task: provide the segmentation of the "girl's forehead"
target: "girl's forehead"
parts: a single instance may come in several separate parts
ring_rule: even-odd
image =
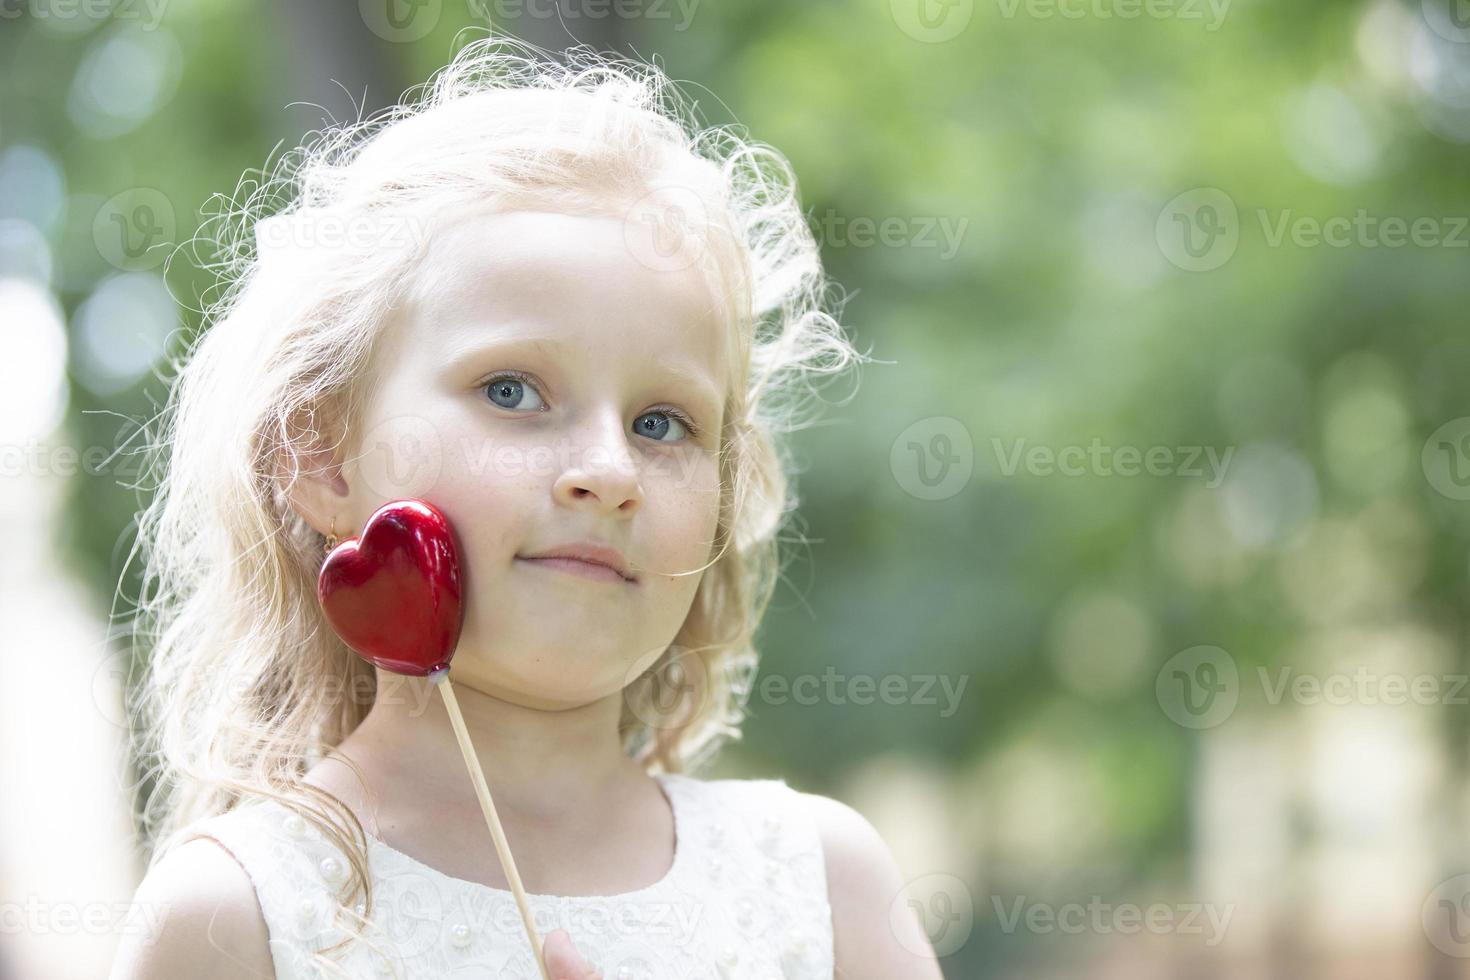
[[[453,219],[431,233],[411,291],[415,300],[426,306],[460,302],[534,297],[539,301],[586,298],[600,293],[614,299],[625,294],[640,294],[647,303],[711,304],[715,296],[704,278],[702,256],[697,244],[665,258],[669,240],[682,232],[658,227],[639,215],[576,215],[539,211],[510,211]]]
[[[644,248],[659,244],[659,230],[644,222],[613,216],[574,215],[539,211],[509,211],[452,220],[434,232],[412,280],[399,329],[412,336],[412,346],[440,361],[481,344],[525,338],[549,338],[564,348],[605,349],[610,345],[681,364],[718,381],[724,373],[727,336],[717,299],[699,262],[660,262],[658,250],[648,254]]]

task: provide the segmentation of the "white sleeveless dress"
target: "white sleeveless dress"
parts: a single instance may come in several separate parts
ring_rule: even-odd
[[[682,774],[655,774],[674,811],[676,846],[672,867],[660,881],[637,891],[611,896],[564,897],[526,894],[539,938],[564,927],[587,962],[611,980],[832,980],[834,972],[832,924],[823,852],[817,829],[797,793],[782,780],[702,780]],[[197,821],[173,838],[174,843],[207,836],[225,847],[250,875],[264,917],[277,980],[304,980],[330,976],[418,980],[541,980],[512,892],[442,874],[369,835],[368,858],[374,883],[368,942],[352,941],[326,955],[326,966],[311,954],[346,937],[334,923],[335,896],[347,877],[345,856],[309,823],[274,801],[255,800],[227,813]]]

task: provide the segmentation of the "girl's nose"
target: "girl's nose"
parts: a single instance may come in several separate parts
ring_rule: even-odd
[[[628,443],[628,438],[638,438],[623,431],[620,422],[614,432],[611,424],[604,422],[596,433],[588,439],[574,443],[573,454],[555,481],[553,492],[559,502],[572,507],[594,507],[608,513],[631,513],[642,499],[639,466]]]

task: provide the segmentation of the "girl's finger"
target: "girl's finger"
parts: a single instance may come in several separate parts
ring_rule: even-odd
[[[592,972],[575,948],[569,935],[564,929],[559,928],[549,933],[543,945],[543,952],[548,970],[553,980],[592,980],[599,975]]]

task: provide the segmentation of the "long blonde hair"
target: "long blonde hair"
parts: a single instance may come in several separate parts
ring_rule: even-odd
[[[721,499],[717,540],[686,620],[660,660],[629,687],[620,726],[626,751],[651,771],[693,771],[739,732],[758,658],[751,640],[781,571],[778,540],[795,507],[789,452],[781,436],[803,426],[819,380],[865,358],[846,341],[832,310],[835,299],[785,157],[729,127],[701,129],[687,100],[659,68],[577,47],[559,64],[525,42],[492,36],[471,42],[425,85],[377,118],[328,127],[252,179],[248,174],[209,228],[221,289],[205,311],[205,330],[171,366],[176,374],[149,448],[158,490],[139,518],[139,543],[145,565],[133,636],[146,647],[146,670],[129,698],[136,717],[135,762],[156,784],[143,806],[144,838],[155,846],[202,818],[227,811],[247,797],[272,798],[298,811],[343,848],[353,869],[343,897],[371,896],[362,828],[342,802],[301,781],[312,762],[345,740],[371,708],[372,696],[323,698],[325,689],[375,694],[374,672],[326,627],[315,596],[323,539],[286,505],[286,491],[320,426],[330,420],[354,432],[383,315],[409,286],[429,218],[471,206],[528,207],[572,213],[619,210],[650,194],[667,194],[711,244],[702,258],[727,308],[733,368],[720,454]],[[695,710],[676,725],[650,725],[636,707],[646,687],[677,658],[700,689]],[[314,248],[301,231],[342,228],[341,247]],[[260,231],[284,221],[296,230],[272,246]],[[373,232],[353,237],[354,221]]]

